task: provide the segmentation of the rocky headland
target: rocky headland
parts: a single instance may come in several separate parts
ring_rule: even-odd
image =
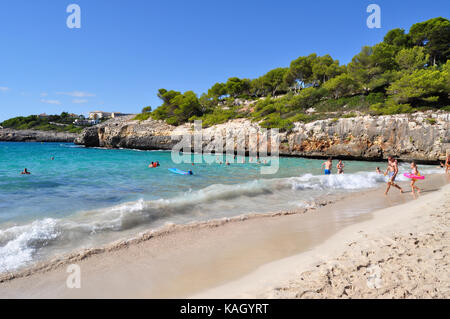
[[[347,159],[372,160],[379,160],[391,155],[403,160],[414,160],[424,163],[430,163],[442,160],[450,149],[450,112],[433,112],[429,111],[410,114],[402,114],[378,116],[372,116],[368,115],[349,118],[340,118],[321,120],[308,123],[295,122],[293,129],[287,132],[280,132],[275,135],[280,143],[279,152],[281,156],[297,156],[319,158],[332,156]],[[99,125],[85,129],[75,140],[75,143],[89,147],[126,148],[149,150],[161,149],[170,150],[179,142],[183,135],[193,134],[194,128],[193,124],[185,124],[177,127],[169,125],[162,121],[157,121],[150,119],[143,121],[133,120],[133,115],[107,121]],[[249,132],[257,133],[259,142],[264,131],[258,124],[247,119],[238,119],[212,126],[202,130],[202,150],[207,151],[214,150],[217,144],[222,144],[223,150],[236,150],[240,147],[245,147],[246,152],[253,148],[251,137],[249,140]],[[232,142],[227,145],[226,139],[233,134]]]
[[[17,130],[5,128],[0,130],[0,141],[17,142],[65,142],[70,143],[74,142],[75,138],[77,137],[77,133],[60,132],[50,131],[28,130]]]

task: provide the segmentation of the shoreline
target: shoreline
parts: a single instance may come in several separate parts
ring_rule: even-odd
[[[72,252],[55,256],[51,259],[36,261],[30,265],[18,270],[10,272],[0,273],[0,284],[15,279],[31,276],[36,273],[44,273],[80,260],[96,255],[119,251],[131,245],[136,245],[150,240],[172,235],[182,232],[199,230],[206,228],[215,228],[230,224],[260,219],[267,219],[284,216],[295,215],[300,215],[313,212],[321,207],[332,204],[351,196],[351,193],[335,195],[333,199],[326,200],[320,197],[316,199],[311,207],[264,213],[255,213],[251,212],[229,217],[199,221],[194,221],[183,224],[169,223],[157,228],[139,232],[135,235],[119,239],[107,244],[84,249],[77,249]]]
[[[322,244],[350,225],[370,220],[374,211],[411,201],[411,194],[402,195],[391,193],[391,197],[369,196],[373,194],[379,194],[383,191],[379,188],[346,195],[347,198],[313,210],[319,214],[289,213],[272,213],[265,216],[240,216],[201,223],[197,225],[179,225],[171,226],[156,233],[152,231],[141,234],[136,238],[116,242],[105,248],[96,248],[72,254],[70,258],[57,258],[50,263],[28,269],[13,275],[2,276],[0,297],[64,297],[73,298],[84,297],[88,298],[105,297],[168,298],[192,296],[247,276],[259,268],[274,261],[304,253]],[[88,289],[74,290],[67,289],[64,284],[67,274],[64,266],[74,262],[79,263],[84,275],[88,277]],[[350,215],[345,221],[332,221],[334,211],[343,212]],[[427,180],[428,185],[436,184],[435,178],[443,185],[445,177],[438,175]],[[351,216],[355,209],[367,210],[364,214]],[[39,289],[23,289],[30,284]],[[110,289],[100,289],[106,282]],[[172,277],[175,282],[168,282]],[[122,268],[129,269],[125,273]],[[260,231],[266,227],[267,231]],[[299,232],[305,236],[298,236]]]
[[[390,299],[419,298],[447,299],[450,295],[450,271],[447,266],[450,261],[448,243],[450,239],[448,228],[450,224],[450,186],[448,183],[438,191],[425,195],[416,202],[411,202],[377,211],[373,215],[373,219],[349,226],[310,251],[264,265],[248,275],[233,282],[190,296],[190,298],[248,298],[319,299],[330,298],[347,299],[386,298]],[[272,279],[266,274],[276,274]]]

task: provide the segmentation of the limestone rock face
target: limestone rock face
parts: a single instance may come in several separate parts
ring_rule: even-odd
[[[171,133],[177,128],[167,124],[163,121],[146,120],[141,122],[132,120],[133,116],[127,116],[110,120],[98,125],[84,129],[82,133],[75,139],[75,143],[91,147],[120,148],[127,148],[149,150],[161,149],[166,150],[170,150],[175,143],[171,138]]]
[[[324,120],[305,124],[301,123],[296,123],[292,133],[288,135],[289,147],[288,152],[293,155],[310,156],[333,156],[346,158],[367,159],[381,159],[391,155],[404,160],[435,161],[445,157],[446,151],[450,149],[450,133],[449,129],[450,119],[450,113],[422,113],[381,116],[376,117],[370,116],[364,116],[352,118],[344,118],[336,120]]]
[[[0,141],[21,142],[63,142],[72,143],[77,136],[78,135],[74,133],[60,132],[47,131],[29,130],[22,130],[4,129],[0,129]]]
[[[295,123],[292,131],[276,133],[272,131],[265,148],[270,154],[270,147],[275,144],[275,137],[278,142],[280,155],[324,158],[330,156],[351,159],[379,160],[391,155],[403,160],[415,160],[421,162],[433,162],[444,159],[447,150],[450,151],[450,112],[427,112],[384,116],[361,116],[350,118],[320,120],[309,123]],[[201,147],[204,152],[223,152],[227,150],[253,152],[264,143],[265,130],[256,123],[246,119],[238,119],[203,129],[200,138],[194,139],[194,124],[185,124],[177,127],[169,125],[162,121],[148,120],[139,122],[133,120],[131,116],[111,120],[96,126],[85,129],[75,140],[75,143],[91,147],[124,148],[151,150],[157,149],[170,150],[177,146],[184,136],[188,135],[189,148]]]

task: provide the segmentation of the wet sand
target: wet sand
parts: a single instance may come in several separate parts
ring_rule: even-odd
[[[384,189],[379,189],[350,194],[343,199],[315,209],[291,214],[249,218],[237,218],[187,226],[175,226],[159,233],[158,236],[146,234],[141,235],[138,240],[120,242],[100,250],[93,250],[27,269],[17,274],[0,276],[0,298],[149,298],[222,297],[287,297],[274,292],[277,287],[289,287],[289,280],[295,279],[301,269],[306,271],[320,260],[327,261],[345,248],[349,239],[364,241],[358,230],[363,225],[374,227],[380,223],[376,211],[391,207],[396,217],[382,219],[386,225],[395,224],[396,218],[405,215],[395,211],[399,205],[411,205],[413,198],[407,187],[409,192],[401,195],[398,190],[392,189],[388,197],[384,196]],[[415,203],[419,203],[443,192],[438,190],[450,180],[443,175],[436,175],[422,183],[425,191]],[[67,265],[74,262],[81,267],[81,289],[70,289],[66,287]]]

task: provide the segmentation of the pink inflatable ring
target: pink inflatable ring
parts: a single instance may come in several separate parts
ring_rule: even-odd
[[[411,173],[404,173],[403,175],[408,178],[413,179],[421,179],[421,180],[425,179],[425,176],[418,176]]]

